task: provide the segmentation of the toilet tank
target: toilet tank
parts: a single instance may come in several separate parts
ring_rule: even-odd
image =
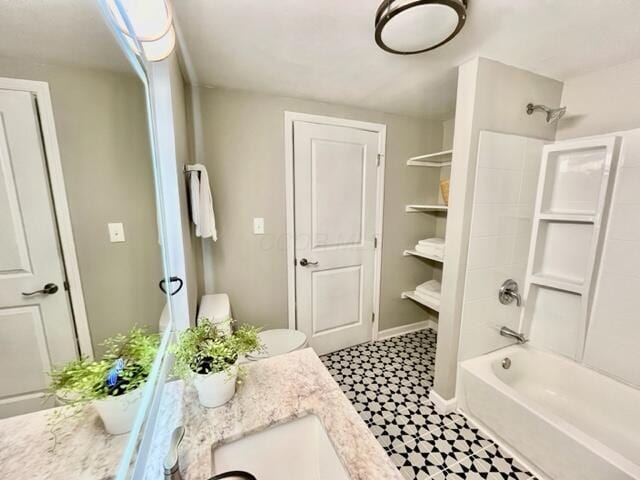
[[[230,322],[231,318],[231,314],[229,298],[227,294],[208,294],[202,296],[198,312],[197,320],[204,318],[208,319],[221,330],[226,333],[231,333],[231,327]]]

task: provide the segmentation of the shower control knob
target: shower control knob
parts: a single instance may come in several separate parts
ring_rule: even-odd
[[[522,303],[517,282],[512,279],[508,279],[500,287],[498,296],[501,304],[506,305],[510,304],[515,300],[518,307],[520,307]]]

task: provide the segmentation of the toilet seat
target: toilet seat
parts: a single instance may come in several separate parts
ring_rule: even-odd
[[[252,360],[257,360],[271,357],[287,353],[304,348],[307,344],[307,339],[304,333],[296,330],[286,329],[273,329],[260,332],[258,336],[264,348],[259,352],[254,352],[246,355],[247,359]]]

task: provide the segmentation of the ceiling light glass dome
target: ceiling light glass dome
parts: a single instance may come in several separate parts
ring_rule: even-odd
[[[375,21],[375,35],[376,43],[383,49],[391,53],[406,55],[421,53],[437,48],[452,39],[462,28],[466,19],[466,0],[384,0],[378,9]]]

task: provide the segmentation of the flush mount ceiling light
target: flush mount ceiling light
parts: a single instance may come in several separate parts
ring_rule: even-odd
[[[385,51],[396,54],[407,55],[421,53],[434,49],[446,43],[456,36],[465,23],[466,15],[467,0],[384,0],[377,11],[375,19],[375,41]]]
[[[169,56],[175,47],[176,37],[173,22],[173,14],[169,0],[106,0],[110,11],[118,27],[124,34],[131,48],[138,54],[142,53],[148,61],[160,61]]]

